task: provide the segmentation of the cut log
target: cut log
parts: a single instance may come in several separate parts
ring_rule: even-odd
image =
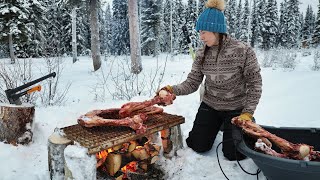
[[[8,143],[17,144],[15,143],[22,144],[27,144],[32,141],[32,122],[33,124],[35,110],[34,105],[28,104],[19,105],[5,104],[1,103],[0,106],[0,141],[2,141]]]
[[[72,144],[72,141],[62,136],[57,129],[56,130],[48,139],[48,164],[50,175],[50,179],[59,180],[63,180],[65,175],[64,170],[65,161],[64,158],[64,150],[68,145]]]
[[[109,153],[106,160],[106,165],[107,171],[109,175],[114,176],[117,171],[120,170],[122,163],[122,155],[120,154],[113,153]]]

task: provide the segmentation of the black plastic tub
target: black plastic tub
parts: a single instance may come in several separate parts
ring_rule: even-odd
[[[249,138],[243,135],[243,139],[238,146],[238,150],[247,156],[251,158],[254,162],[262,171],[265,176],[270,180],[320,180],[320,162],[310,161],[295,160],[275,157],[258,152],[253,150],[253,146],[254,142]],[[278,128],[269,126],[262,126],[263,128],[272,133],[291,142],[296,143],[303,143],[314,146],[314,150],[320,151],[320,128],[302,128],[282,127]],[[278,152],[280,151],[274,144],[272,148]]]

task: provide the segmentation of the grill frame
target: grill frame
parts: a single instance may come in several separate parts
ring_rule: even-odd
[[[160,113],[162,114],[148,115],[148,120],[144,123],[147,127],[146,132],[141,134],[136,134],[134,130],[128,127],[114,126],[92,127],[90,128],[84,127],[78,124],[61,128],[64,133],[65,137],[73,141],[78,142],[82,146],[88,148],[88,154],[94,154],[120,144],[121,144],[143,137],[174,126],[181,124],[185,122],[185,118],[182,116],[165,113]]]

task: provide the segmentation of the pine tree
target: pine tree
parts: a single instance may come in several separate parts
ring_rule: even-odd
[[[162,9],[163,19],[161,23],[160,22],[161,28],[160,26],[161,31],[160,42],[160,48],[161,52],[170,52],[171,40],[170,24],[170,20],[171,4],[172,3],[171,0],[164,0],[163,3],[164,8]]]
[[[299,31],[301,24],[300,26],[299,15],[300,15],[299,10],[299,1],[297,0],[290,0],[287,2],[288,4],[287,8],[288,12],[287,16],[288,18],[287,23],[288,27],[286,35],[287,39],[287,47],[290,48],[297,48],[299,44]]]
[[[250,13],[249,4],[248,0],[245,0],[244,11],[243,10],[243,15],[240,19],[240,23],[242,24],[240,32],[240,36],[239,39],[244,42],[247,42],[249,45],[249,40],[251,32],[249,24],[250,22]]]
[[[257,13],[257,4],[256,0],[253,0],[253,4],[251,16],[251,34],[252,32],[251,41],[251,46],[254,47],[255,47],[255,43],[257,40],[257,27],[258,21],[257,16],[258,18]]]
[[[129,51],[130,46],[129,31],[129,21],[127,15],[128,14],[127,9],[127,0],[113,0],[113,6],[112,31],[112,38],[113,36],[112,42],[113,46],[112,50],[112,54],[118,55],[122,55],[127,54],[131,51]]]
[[[243,19],[243,15],[244,13],[242,7],[242,0],[239,0],[238,9],[237,7],[236,15],[237,19],[236,20],[236,26],[237,28],[235,30],[235,38],[240,39],[240,37],[242,33],[242,27],[244,24],[242,23]]]
[[[27,35],[28,37],[28,41],[19,45],[20,53],[19,57],[20,56],[22,56],[27,57],[25,56],[34,57],[38,57],[42,56],[43,52],[43,42],[45,38],[44,33],[46,30],[44,25],[48,23],[45,17],[45,13],[46,9],[43,5],[36,0],[33,0],[28,2],[28,10],[30,15],[28,19],[29,20],[26,25],[28,29]]]
[[[320,0],[319,1],[318,8],[317,19],[315,23],[315,28],[312,39],[312,43],[314,47],[319,47],[320,43]]]
[[[227,25],[228,35],[229,33],[231,37],[235,37],[236,36],[237,24],[237,14],[234,12],[237,12],[236,7],[236,0],[229,0],[227,6],[226,5],[225,15],[227,23]]]
[[[279,25],[278,42],[277,44],[282,47],[286,48],[287,46],[287,39],[288,21],[287,3],[287,2],[288,1],[284,0],[285,1],[280,4],[280,14]]]
[[[206,0],[198,0],[198,15],[200,15],[203,11],[205,8],[205,6]]]
[[[108,2],[106,6],[103,22],[104,20],[104,24],[103,28],[105,29],[105,35],[103,39],[102,38],[102,42],[105,53],[109,55],[111,52],[110,50],[112,46],[111,42],[112,40],[112,28],[111,26],[112,18],[110,5]]]
[[[256,38],[255,45],[260,48],[263,48],[263,42],[266,37],[265,38],[266,34],[265,23],[266,11],[265,9],[266,5],[265,0],[258,0],[257,3],[256,13],[257,19],[256,18],[257,24],[256,22],[255,34]]]
[[[0,21],[3,22],[3,26],[1,32],[0,41],[9,44],[10,49],[10,53],[11,63],[15,63],[15,56],[14,48],[18,44],[23,43],[28,41],[28,35],[27,37],[28,32],[27,23],[30,15],[27,6],[26,2],[22,0],[14,0],[16,1],[8,0],[3,0],[5,1],[0,4]]]
[[[143,0],[141,4],[141,39],[142,43],[141,45],[142,51],[141,51],[143,55],[154,55],[154,56],[158,54],[160,50],[156,48],[158,43],[159,43],[160,25],[160,19],[161,15],[160,13],[162,2],[161,0]]]
[[[278,29],[278,16],[277,5],[275,0],[268,0],[266,7],[266,12],[269,12],[265,14],[264,32],[262,46],[263,49],[268,50],[273,48],[276,47],[276,41]]]

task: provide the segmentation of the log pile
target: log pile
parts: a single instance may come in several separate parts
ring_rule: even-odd
[[[254,138],[258,140],[255,145],[256,150],[263,152],[263,153],[278,157],[299,160],[316,161],[320,161],[320,152],[314,150],[314,147],[306,144],[297,144],[290,142],[267,131],[257,124],[251,121],[241,120],[237,117],[232,119],[232,123],[237,126],[241,128],[245,133]],[[280,153],[277,152],[272,149],[272,143],[273,143],[282,150]]]
[[[97,168],[105,172],[109,175],[114,177],[117,176],[117,178],[125,178],[128,172],[135,172],[144,173],[148,171],[149,166],[153,164],[159,160],[159,154],[161,146],[154,144],[149,143],[149,142],[142,144],[137,141],[131,141],[131,142],[120,145],[115,146],[107,150],[102,151],[96,154],[97,162]]]

